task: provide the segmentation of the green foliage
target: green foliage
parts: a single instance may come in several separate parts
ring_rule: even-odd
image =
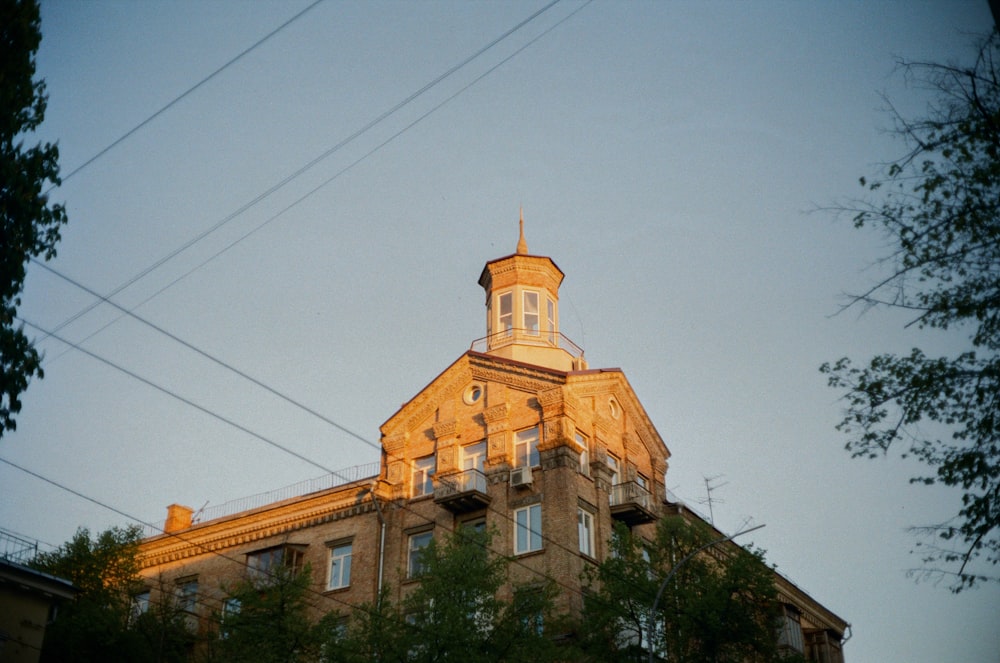
[[[13,416],[21,410],[20,396],[33,376],[43,377],[39,355],[20,327],[15,327],[15,318],[23,286],[27,260],[42,255],[47,259],[55,256],[55,247],[60,237],[60,228],[67,220],[64,206],[50,203],[41,188],[48,182],[59,184],[58,148],[50,143],[24,147],[25,134],[34,131],[43,121],[47,100],[44,81],[34,81],[36,52],[41,39],[39,9],[36,0],[0,0],[0,435],[17,427]]]
[[[648,543],[619,524],[612,538],[612,554],[601,564],[585,573],[586,600],[578,632],[584,661],[628,660],[647,661],[650,645],[660,658],[687,663],[713,663],[719,661],[786,661],[777,651],[776,632],[780,608],[771,570],[765,565],[762,553],[731,546],[706,550],[681,564],[677,562],[713,540],[713,532],[705,526],[675,518],[660,519],[654,541]],[[659,588],[670,573],[674,572],[661,597],[655,619],[651,611]]]
[[[327,634],[325,621],[314,622],[312,594],[310,590],[311,573],[308,565],[300,571],[279,564],[266,578],[247,578],[228,590],[230,610],[220,616],[219,639],[211,657],[212,661],[248,663],[299,663],[321,660],[323,641]]]
[[[913,483],[954,485],[962,491],[962,507],[949,522],[915,529],[928,537],[919,544],[925,566],[916,572],[922,577],[952,577],[954,592],[997,578],[977,569],[1000,564],[1000,68],[1000,35],[996,31],[983,43],[971,68],[931,63],[901,63],[908,80],[935,93],[926,117],[912,121],[896,114],[897,130],[910,151],[874,179],[861,178],[869,197],[842,211],[850,213],[857,227],[874,227],[886,235],[893,249],[884,260],[889,274],[866,292],[852,299],[852,304],[893,307],[913,312],[916,327],[955,331],[968,336],[967,348],[953,356],[929,357],[916,348],[907,356],[880,354],[859,369],[847,357],[820,367],[832,387],[845,392],[847,411],[838,428],[850,436],[846,447],[856,458],[884,456],[893,446],[929,467],[930,473],[912,478]]]
[[[463,530],[440,542],[436,541],[423,550],[422,561],[426,570],[419,584],[397,605],[393,606],[386,593],[377,605],[364,606],[354,618],[345,635],[334,639],[329,648],[333,660],[353,663],[373,660],[418,663],[481,663],[531,660],[541,662],[555,659],[557,648],[542,631],[552,618],[552,589],[548,586],[517,587],[509,599],[497,596],[506,582],[509,560],[490,552],[491,536],[485,532]]]
[[[138,526],[126,528],[110,528],[92,539],[88,529],[80,528],[71,540],[53,552],[39,554],[31,564],[35,569],[72,581],[79,591],[74,601],[62,607],[56,621],[47,628],[41,660],[57,662],[150,661],[183,661],[184,645],[187,639],[182,623],[172,618],[169,613],[155,609],[135,620],[132,603],[133,595],[144,588],[139,576],[138,545],[142,533]]]

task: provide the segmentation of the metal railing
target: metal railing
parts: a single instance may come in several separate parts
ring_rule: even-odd
[[[484,473],[476,469],[470,469],[457,473],[438,478],[434,491],[435,499],[474,490],[482,493],[487,493],[487,480]]]
[[[649,491],[634,481],[630,481],[613,485],[610,494],[610,506],[617,506],[631,504],[636,504],[647,510],[651,510],[651,495]]]
[[[302,481],[281,488],[236,499],[201,509],[193,515],[193,524],[203,522],[253,509],[294,497],[298,497],[378,476],[381,468],[379,460],[371,463],[354,466],[315,478]],[[147,525],[144,529],[144,535],[148,537],[163,533],[163,522],[153,525]]]
[[[531,345],[541,347],[552,347],[562,349],[575,359],[583,356],[584,350],[560,332],[551,332],[519,328],[510,328],[473,341],[469,349],[478,352],[484,352],[511,344]]]
[[[19,564],[28,564],[38,553],[38,542],[17,536],[5,530],[0,529],[0,558],[12,562]]]

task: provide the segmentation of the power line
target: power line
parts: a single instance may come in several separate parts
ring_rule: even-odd
[[[379,446],[357,433],[331,419],[230,364],[220,359],[148,320],[123,307],[111,300],[42,262],[32,258],[32,262],[46,270],[121,312],[122,314],[130,317],[187,348],[204,358],[250,382],[258,387],[306,412],[375,449],[380,450]],[[73,343],[52,333],[51,336],[76,349],[95,357],[97,356],[82,348],[80,343]],[[43,333],[37,325],[26,323]]]
[[[220,220],[208,228],[139,272],[106,295],[112,297],[146,276],[164,264],[222,227],[376,126],[462,68],[557,4],[561,0],[554,0],[529,16],[477,51],[443,73],[356,131]],[[213,259],[295,206],[375,152],[444,104],[442,103],[369,152],[281,211],[209,259]],[[59,331],[95,307],[96,301],[57,325],[54,331]],[[541,34],[544,35],[582,9],[585,4]],[[164,288],[154,293],[153,297],[161,293]],[[195,268],[201,268],[208,260]],[[457,93],[444,102],[450,101]],[[493,72],[495,66],[486,73]],[[179,278],[167,286],[172,286]],[[536,37],[529,45],[540,38]],[[102,331],[106,326],[94,333]]]
[[[240,424],[166,388],[80,346],[52,333],[51,337],[74,347],[85,354],[159,391],[268,444],[295,457],[336,476],[336,472]],[[561,582],[542,571],[533,568],[514,557],[513,562],[535,574],[575,593],[583,593],[580,589]],[[454,528],[450,528],[427,516],[423,515],[404,504],[400,507],[423,520],[454,534]],[[577,551],[542,533],[540,538],[554,547],[576,556]],[[489,506],[485,509],[517,527],[516,521],[511,515]],[[42,333],[47,330],[19,316],[18,320]],[[385,454],[392,459],[405,461],[405,457]],[[150,527],[153,526],[138,519],[134,520]],[[503,554],[488,548],[491,553],[498,555]],[[374,444],[360,437],[367,444],[374,447]],[[377,446],[379,450],[384,452],[381,446]],[[343,428],[334,423],[339,428]]]
[[[114,148],[209,81],[277,34],[320,4],[324,0],[316,0],[308,6],[231,59],[207,76],[172,100],[83,163],[66,175],[60,178],[60,184],[71,178]],[[53,184],[46,192],[47,193],[57,185]]]
[[[179,401],[270,445],[322,470],[327,473],[336,474],[333,470],[258,433],[237,422],[222,415],[144,377],[97,354],[54,333],[48,335],[63,343],[71,346],[90,357],[135,379]],[[46,333],[45,329],[19,316],[15,318],[42,333]]]

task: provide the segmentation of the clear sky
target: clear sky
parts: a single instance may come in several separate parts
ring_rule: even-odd
[[[959,594],[905,576],[917,564],[907,526],[941,521],[957,509],[956,493],[907,484],[920,468],[897,458],[851,461],[834,426],[843,407],[817,370],[822,361],[920,346],[946,352],[962,340],[903,329],[906,319],[890,313],[836,314],[847,293],[875,279],[884,240],[813,209],[860,194],[857,178],[900,153],[879,93],[886,89],[904,111],[919,112],[926,101],[892,77],[895,58],[968,61],[973,34],[992,25],[986,0],[923,2],[561,2],[352,140],[354,135],[539,10],[546,2],[327,2],[320,3],[71,177],[52,195],[67,203],[70,220],[52,267],[92,289],[106,294],[223,221],[228,222],[114,297],[157,325],[378,445],[378,426],[485,333],[484,298],[476,279],[486,261],[514,252],[521,204],[530,251],[552,257],[567,275],[561,291],[561,330],[584,349],[591,367],[622,367],[672,453],[667,487],[704,512],[705,478],[717,477],[713,508],[717,526],[731,533],[748,519],[768,526],[752,535],[782,572],[854,626],[845,650],[848,663],[998,663],[1000,587]],[[46,378],[30,385],[16,432],[0,440],[0,456],[145,521],[161,521],[173,501],[200,508],[379,459],[376,449],[239,378],[132,319],[102,304],[58,332],[114,363],[317,463],[308,464],[55,340],[43,340]],[[43,2],[39,71],[51,95],[42,137],[58,140],[65,175],[311,4],[307,2]],[[128,520],[8,466],[0,464],[0,526],[58,545],[82,525],[96,531]],[[29,269],[23,317],[51,330],[92,302],[91,296],[42,269]]]

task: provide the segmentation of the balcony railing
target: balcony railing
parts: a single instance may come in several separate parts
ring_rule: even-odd
[[[488,493],[486,476],[480,470],[471,469],[452,474],[444,475],[439,475],[435,478],[434,501],[455,512],[463,512],[485,507],[490,503],[491,499]]]
[[[610,495],[611,516],[630,524],[653,521],[656,517],[653,505],[653,500],[649,491],[634,481],[613,484]]]
[[[532,345],[540,347],[553,347],[561,349],[574,358],[583,357],[584,351],[562,333],[518,328],[510,328],[473,341],[470,349],[477,352],[484,352],[511,344],[516,342],[521,345]]]

